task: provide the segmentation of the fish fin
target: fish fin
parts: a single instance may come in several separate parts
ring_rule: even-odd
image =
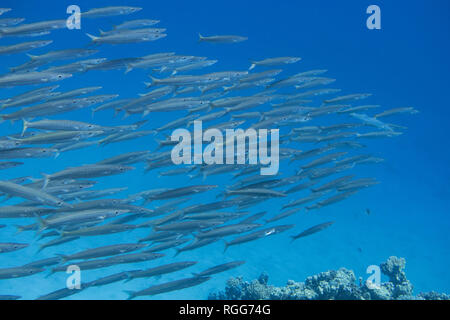
[[[136,293],[135,291],[125,290],[123,291],[129,295],[127,299],[128,300],[130,300],[136,297]]]
[[[91,35],[92,34],[86,33],[86,34],[90,39],[91,37],[91,39],[93,42],[97,40],[98,38],[99,40],[99,37]]]
[[[248,70],[251,70],[255,68],[256,66],[256,64],[251,61],[250,60],[251,64],[251,65]]]

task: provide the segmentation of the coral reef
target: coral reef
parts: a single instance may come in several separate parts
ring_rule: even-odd
[[[324,272],[309,277],[303,282],[288,281],[286,286],[282,287],[273,286],[268,284],[268,275],[264,273],[256,280],[250,282],[244,281],[242,277],[231,278],[228,280],[224,291],[209,294],[209,300],[327,300],[331,299],[340,300],[450,300],[450,295],[434,292],[420,293],[416,296],[413,295],[413,286],[407,278],[404,271],[406,263],[405,259],[392,256],[385,262],[380,265],[381,272],[389,278],[389,281],[382,283],[378,286],[371,285],[371,283],[365,282],[360,278],[358,283],[353,271],[344,268]]]

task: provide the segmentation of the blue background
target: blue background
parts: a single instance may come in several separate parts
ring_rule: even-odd
[[[393,254],[407,259],[407,275],[414,285],[415,293],[432,290],[450,292],[449,259],[449,214],[450,182],[448,141],[449,133],[449,77],[450,71],[449,22],[450,4],[447,0],[424,1],[197,1],[29,1],[2,1],[1,6],[15,9],[1,17],[25,17],[27,22],[66,18],[67,5],[78,4],[82,10],[111,5],[130,5],[144,7],[142,11],[130,16],[82,20],[82,30],[57,30],[44,39],[54,39],[53,45],[30,52],[37,55],[51,50],[86,46],[90,40],[84,33],[98,34],[98,29],[108,30],[113,25],[126,20],[150,18],[161,20],[160,27],[167,28],[168,37],[156,42],[115,46],[104,45],[95,57],[117,58],[141,56],[152,53],[173,51],[182,54],[206,56],[220,61],[211,70],[246,70],[250,60],[279,56],[301,56],[302,61],[285,69],[287,74],[326,67],[328,75],[337,79],[333,87],[344,89],[343,93],[368,92],[375,94],[370,102],[388,108],[414,106],[421,114],[395,118],[395,123],[409,127],[405,134],[397,138],[368,141],[371,151],[387,160],[382,165],[361,168],[361,175],[375,177],[383,183],[360,193],[351,199],[312,213],[305,212],[287,219],[281,223],[295,223],[298,231],[320,222],[335,220],[339,222],[325,232],[290,244],[286,234],[231,248],[223,255],[221,242],[178,257],[177,261],[194,259],[200,261],[196,268],[165,276],[163,280],[173,280],[218,263],[245,258],[247,265],[215,277],[199,287],[154,297],[172,299],[205,299],[209,292],[222,288],[228,276],[242,275],[247,279],[254,279],[263,271],[268,271],[271,284],[284,285],[288,279],[303,281],[308,275],[345,266],[364,278],[367,266],[380,263]],[[61,155],[58,161],[48,159],[27,161],[27,166],[0,172],[1,180],[26,175],[39,176],[40,172],[54,172],[68,166],[94,162],[123,152],[154,149],[156,145],[151,136],[123,143],[71,152]],[[122,70],[92,72],[76,76],[61,83],[61,88],[65,90],[94,85],[103,85],[102,93],[119,93],[121,97],[133,97],[145,91],[146,71],[137,70],[125,75]],[[189,177],[157,179],[155,172],[143,175],[143,168],[138,164],[138,169],[124,176],[101,179],[101,187],[116,187],[128,185],[130,193],[157,187],[173,187],[190,183]],[[18,294],[30,299],[65,285],[65,274],[45,279],[40,274],[33,277],[0,282],[0,294]],[[2,266],[15,266],[56,253],[76,251],[93,244],[98,245],[126,239],[126,235],[85,240],[49,249],[42,254],[35,254],[35,247],[0,257]],[[126,298],[124,291],[142,289],[161,280],[151,279],[86,290],[71,298]],[[197,44],[198,31],[203,35],[222,34],[237,34],[250,37],[248,41],[234,45]],[[69,115],[71,119],[87,120],[106,125],[131,123],[140,119],[112,119],[113,112],[98,113],[92,121],[88,109]],[[367,30],[365,9],[372,4],[381,6],[382,30]],[[13,226],[0,230],[0,241],[36,241],[33,234],[16,235]],[[7,73],[7,68],[27,62],[25,54],[1,57],[0,72]],[[86,272],[87,280],[134,267],[122,267]],[[21,124],[0,123],[0,135],[6,135],[21,130]],[[172,118],[168,113],[149,117],[151,127],[156,127]],[[0,100],[21,92],[23,88],[0,89]],[[278,212],[279,205],[276,201],[262,207],[274,213]],[[208,183],[229,183],[223,176],[211,177]],[[19,38],[0,39],[2,45],[17,43]],[[166,259],[147,264],[151,266],[173,260],[168,253]],[[365,215],[365,208],[370,208],[372,215]],[[24,225],[29,219],[17,222]],[[68,118],[64,115],[55,118]]]

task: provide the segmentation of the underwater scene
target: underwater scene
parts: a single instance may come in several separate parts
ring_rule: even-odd
[[[42,1],[0,0],[0,300],[119,300],[132,299],[173,300],[274,299],[435,300],[450,299],[450,218],[449,83],[450,66],[449,1],[251,1],[126,1],[112,0]]]

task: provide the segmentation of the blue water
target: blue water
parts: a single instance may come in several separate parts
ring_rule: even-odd
[[[308,276],[324,271],[344,267],[354,270],[357,276],[366,277],[365,270],[370,265],[379,264],[392,255],[406,258],[408,279],[413,283],[415,292],[428,291],[450,292],[450,277],[448,273],[450,262],[449,238],[450,158],[447,139],[450,135],[448,121],[450,114],[448,95],[450,67],[449,20],[450,4],[447,0],[425,1],[286,1],[132,1],[20,1],[2,0],[0,6],[14,9],[1,17],[24,17],[30,22],[65,18],[67,5],[76,4],[83,10],[111,5],[142,6],[143,10],[133,15],[83,20],[81,30],[57,30],[41,38],[54,40],[53,45],[30,52],[39,55],[51,50],[86,47],[91,40],[84,33],[98,34],[98,29],[108,30],[114,25],[131,19],[160,19],[159,27],[167,28],[168,37],[154,42],[119,45],[102,45],[95,56],[108,58],[137,57],[153,53],[174,51],[180,54],[204,56],[220,61],[214,66],[194,73],[248,69],[250,59],[260,60],[268,57],[285,56],[301,56],[301,62],[284,67],[283,76],[313,69],[329,69],[327,76],[338,79],[331,87],[343,89],[342,94],[369,92],[374,94],[367,103],[382,105],[384,109],[413,105],[420,114],[392,116],[389,121],[409,128],[402,135],[391,139],[367,140],[368,152],[385,159],[385,163],[357,167],[353,172],[361,177],[376,177],[382,184],[360,191],[348,200],[307,213],[304,209],[297,215],[281,220],[279,224],[296,224],[295,230],[231,248],[224,254],[222,241],[172,258],[174,251],[166,251],[166,258],[134,265],[126,265],[82,272],[82,281],[88,281],[120,271],[147,268],[174,261],[192,260],[200,262],[194,267],[158,278],[142,279],[86,290],[68,299],[123,299],[128,296],[122,290],[139,290],[155,284],[178,279],[220,263],[244,259],[248,262],[240,268],[216,275],[209,281],[197,287],[155,296],[154,299],[205,299],[210,292],[222,289],[228,277],[241,275],[250,280],[256,278],[263,270],[269,274],[271,284],[284,285],[288,279],[302,281]],[[27,242],[33,244],[25,250],[0,255],[0,267],[13,267],[60,253],[69,253],[113,243],[132,242],[148,234],[146,230],[89,238],[47,249],[37,255],[37,239],[34,232],[16,234],[15,225],[32,223],[30,219],[0,221],[8,226],[0,231],[0,242]],[[91,163],[125,152],[155,149],[157,145],[152,136],[134,140],[64,153],[57,159],[29,159],[24,166],[0,171],[1,181],[27,175],[39,178],[41,173],[53,173],[68,167]],[[143,81],[148,81],[146,70],[135,70],[125,75],[122,70],[88,72],[63,81],[59,90],[66,91],[82,87],[101,85],[103,89],[95,94],[119,93],[122,99],[146,92]],[[158,170],[145,174],[143,164],[136,164],[136,170],[123,175],[98,179],[95,189],[129,186],[122,196],[154,188],[169,188],[201,183],[201,179],[193,180],[184,176],[158,178]],[[44,272],[31,277],[0,281],[0,294],[14,294],[30,299],[64,287],[68,275],[61,273],[46,278]],[[92,120],[89,108],[52,117],[52,119],[74,119],[109,126],[132,123],[141,119],[137,115],[123,120],[110,110],[97,113]],[[197,43],[198,32],[206,35],[219,34],[235,34],[248,36],[250,40],[237,44],[219,44]],[[316,224],[330,220],[337,221],[332,227],[318,234],[301,239],[291,244],[288,236]],[[365,9],[372,4],[380,5],[382,16],[382,30],[367,30]],[[1,56],[0,73],[6,73],[10,67],[22,64],[29,59],[22,53],[10,56]],[[184,113],[162,113],[148,116],[149,123],[145,128],[155,128]],[[250,209],[255,213],[263,209],[274,215],[279,212],[282,200],[271,200]],[[20,132],[22,123],[2,122],[0,126],[0,136]],[[0,100],[23,92],[32,87],[0,88]],[[208,178],[207,183],[225,186],[231,182],[227,174]],[[186,205],[214,201],[216,193],[193,197]],[[290,175],[298,168],[283,161],[279,171]],[[0,45],[17,44],[22,38],[0,38]],[[371,215],[364,213],[369,207]]]

